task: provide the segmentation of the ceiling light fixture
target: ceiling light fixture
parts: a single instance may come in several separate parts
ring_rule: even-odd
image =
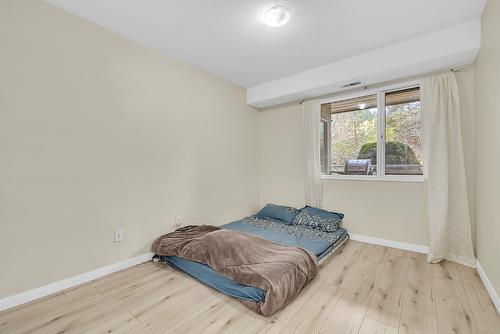
[[[285,25],[290,19],[290,13],[284,6],[280,5],[275,5],[269,9],[263,14],[262,18],[263,22],[270,26],[275,27],[277,27]]]

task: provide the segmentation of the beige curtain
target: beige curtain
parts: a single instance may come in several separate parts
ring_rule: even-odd
[[[307,205],[321,208],[322,204],[323,191],[321,178],[320,155],[320,125],[321,121],[320,116],[320,105],[318,100],[304,102],[303,106],[305,145],[305,201]]]
[[[436,263],[445,259],[471,267],[475,267],[475,259],[473,251],[467,194],[463,147],[461,131],[459,95],[458,88],[454,73],[450,72],[429,77],[423,80],[421,96],[424,124],[424,172],[426,184],[428,229],[428,236],[430,249],[427,262]]]

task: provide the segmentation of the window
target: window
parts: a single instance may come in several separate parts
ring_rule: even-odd
[[[330,175],[347,178],[353,175],[365,177],[391,179],[410,179],[423,174],[422,134],[422,118],[420,106],[420,91],[418,86],[403,89],[384,91],[376,91],[369,94],[341,99],[326,103],[321,105],[321,125],[320,134],[321,170],[324,175]]]
[[[419,88],[413,88],[409,89],[385,93],[385,175],[423,175],[422,138],[422,120],[420,106]]]

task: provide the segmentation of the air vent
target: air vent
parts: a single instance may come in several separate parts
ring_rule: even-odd
[[[360,85],[363,83],[360,81],[355,81],[357,82],[352,82],[345,84],[339,87],[345,88],[348,88]]]

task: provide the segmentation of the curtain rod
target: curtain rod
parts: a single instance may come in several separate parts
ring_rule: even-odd
[[[465,68],[463,67],[459,67],[461,68],[451,68],[451,69],[447,71],[437,72],[440,73],[447,72],[460,73],[465,71]],[[312,100],[318,98],[316,97],[308,99],[304,99],[297,101],[300,105],[301,104],[309,100]],[[367,86],[363,86],[362,89],[367,89],[369,85],[365,85]]]

